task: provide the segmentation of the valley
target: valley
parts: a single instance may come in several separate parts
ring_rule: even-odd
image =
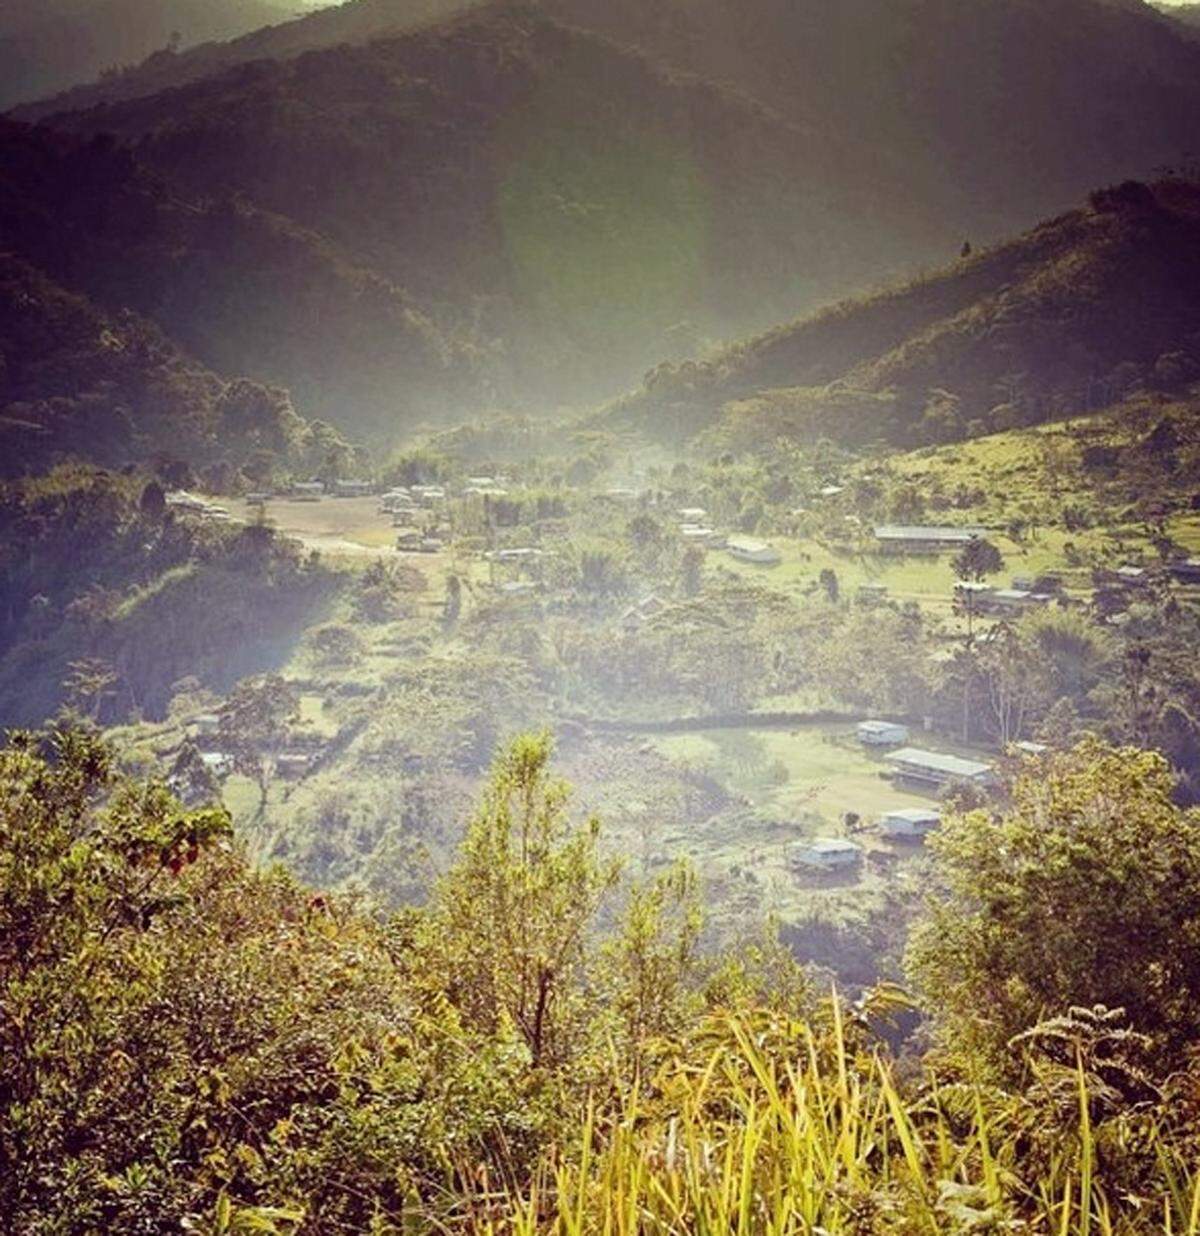
[[[0,0],[0,171],[0,1236],[593,1236],[993,1236],[1200,1236],[1200,163],[1200,45],[1192,6],[1104,0],[188,0]]]

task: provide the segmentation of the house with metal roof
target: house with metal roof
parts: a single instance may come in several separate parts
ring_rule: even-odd
[[[958,783],[987,784],[992,776],[992,768],[989,764],[942,753],[913,748],[905,748],[887,754],[884,759],[891,767],[896,778],[925,789],[939,790],[948,785]]]
[[[876,720],[866,720],[859,723],[855,729],[859,741],[866,746],[890,746],[901,745],[909,740],[909,728],[900,723]]]
[[[900,554],[939,554],[960,549],[971,541],[985,535],[987,530],[979,527],[922,526],[910,525],[882,525],[874,527],[874,537],[881,552]]]
[[[880,820],[880,830],[883,836],[891,840],[923,840],[926,835],[937,828],[941,822],[941,813],[935,809],[918,807],[893,810],[883,815]]]
[[[862,861],[863,853],[861,846],[844,838],[818,838],[793,846],[788,856],[792,867],[816,871],[834,871],[852,868]]]
[[[762,565],[777,565],[783,560],[779,550],[766,542],[746,537],[732,536],[727,539],[726,547],[728,552],[735,560]]]

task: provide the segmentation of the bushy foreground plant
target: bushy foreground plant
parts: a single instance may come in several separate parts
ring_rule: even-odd
[[[187,811],[160,785],[126,781],[94,734],[15,735],[0,755],[0,1229],[22,1233],[294,1232],[655,1233],[1200,1233],[1200,1176],[1196,1175],[1197,1082],[1184,1053],[1165,1076],[1157,1023],[1144,1035],[1120,1009],[1076,1008],[1029,1028],[999,1049],[1014,1061],[1004,1081],[976,1081],[989,1049],[970,1034],[952,1066],[895,1068],[879,1036],[906,999],[890,990],[815,1002],[796,965],[769,939],[726,958],[702,958],[695,881],[682,870],[600,912],[616,892],[617,867],[601,855],[595,823],[570,825],[567,788],[549,778],[550,741],[524,737],[502,754],[457,863],[425,910],[385,920],[351,899],[311,893],[283,872],[254,870],[233,842],[222,810]],[[1152,770],[1129,784],[1105,781],[1138,819],[1137,790],[1156,785]],[[963,848],[962,831],[994,825],[975,816],[951,828],[948,854]],[[1070,756],[1053,786],[1071,799]],[[617,929],[601,933],[596,919],[619,911]],[[1126,759],[1089,749],[1079,759]]]

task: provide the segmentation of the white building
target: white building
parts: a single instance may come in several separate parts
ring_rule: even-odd
[[[883,836],[895,840],[920,840],[940,825],[941,816],[938,811],[928,808],[908,808],[891,811],[882,816],[880,823],[880,829]]]
[[[909,740],[909,728],[899,723],[875,720],[865,720],[857,726],[857,738],[866,746],[893,746],[905,743]]]
[[[939,790],[946,785],[957,783],[988,784],[992,777],[992,767],[988,764],[941,753],[912,748],[906,748],[888,754],[883,758],[894,768],[896,777],[927,789]]]
[[[979,527],[881,525],[874,528],[874,534],[879,547],[883,552],[905,554],[938,554],[960,549],[971,541],[984,536],[987,530]]]
[[[789,857],[791,865],[802,869],[822,871],[834,871],[852,868],[861,862],[863,853],[860,846],[844,838],[817,838],[811,841],[797,844],[791,849]]]
[[[762,565],[777,565],[783,560],[779,550],[765,542],[746,537],[735,536],[727,539],[727,550],[735,560]]]

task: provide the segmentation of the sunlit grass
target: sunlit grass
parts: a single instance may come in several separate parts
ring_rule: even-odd
[[[832,1031],[819,1039],[808,1027],[771,1027],[730,1021],[714,1029],[710,1052],[689,1065],[673,1059],[657,1076],[630,1088],[620,1109],[607,1120],[590,1107],[575,1144],[549,1155],[533,1186],[517,1199],[501,1194],[490,1202],[503,1216],[471,1225],[474,1231],[520,1236],[651,1236],[715,1233],[848,1236],[864,1233],[1045,1233],[1057,1236],[1132,1236],[1145,1233],[1200,1234],[1200,1178],[1195,1161],[1163,1142],[1153,1194],[1132,1199],[1105,1170],[1081,1072],[1077,1113],[1051,1138],[1034,1179],[1018,1151],[1012,1128],[1015,1100],[981,1088],[907,1093],[898,1083],[887,1060],[880,1054],[851,1053],[836,1014]]]

